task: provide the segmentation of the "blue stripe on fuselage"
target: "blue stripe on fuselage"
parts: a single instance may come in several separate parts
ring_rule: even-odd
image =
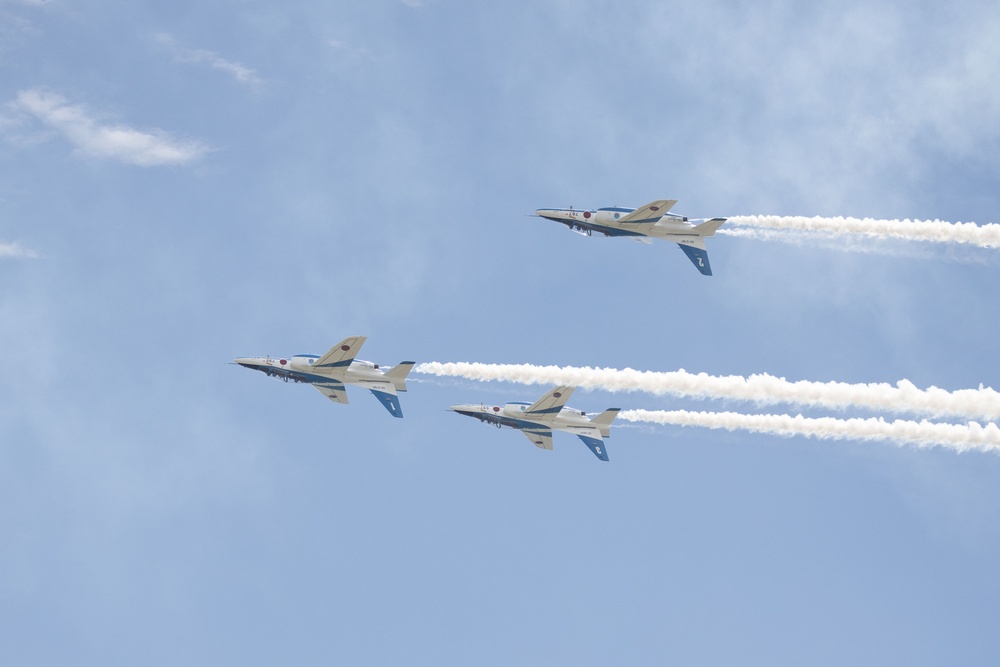
[[[316,368],[329,368],[348,367],[354,360],[353,358],[339,361],[321,364],[316,364]]]
[[[630,230],[624,230],[595,224],[588,222],[574,221],[556,220],[571,228],[575,227],[587,229],[609,236],[645,236],[645,234]]]
[[[543,429],[547,430],[551,428],[549,425],[525,420],[516,419],[499,414],[494,414],[470,411],[460,413],[468,416],[472,416],[484,421],[505,426],[519,430],[536,429]]]
[[[562,406],[557,406],[538,410],[526,411],[525,413],[526,415],[539,414],[549,414],[558,413],[562,411]]]
[[[321,384],[342,387],[344,383],[334,378],[277,367],[261,365],[251,367],[269,375],[274,375],[297,382],[312,384]]]

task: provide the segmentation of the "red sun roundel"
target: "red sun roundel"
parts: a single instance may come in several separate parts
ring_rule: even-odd
[[[659,209],[659,207],[657,206],[651,206],[650,209],[652,211],[658,211]]]
[[[282,365],[286,365],[287,363],[288,362],[284,359],[281,359],[279,363]]]
[[[346,351],[350,350],[350,346],[348,345],[342,345],[341,348],[344,351]]]

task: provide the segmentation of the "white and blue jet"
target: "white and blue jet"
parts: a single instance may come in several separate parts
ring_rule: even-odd
[[[386,408],[394,417],[403,418],[397,392],[407,391],[405,379],[416,362],[405,361],[387,370],[381,369],[378,364],[355,359],[366,339],[363,335],[344,339],[322,356],[303,354],[288,358],[252,357],[236,358],[235,363],[283,380],[310,384],[333,402],[348,404],[346,385],[355,385],[369,390]]]
[[[603,438],[610,437],[610,425],[621,409],[615,407],[589,418],[585,412],[564,406],[575,388],[571,386],[558,386],[533,403],[511,402],[502,406],[481,404],[456,405],[449,408],[460,414],[472,417],[500,428],[505,426],[520,430],[535,447],[547,450],[553,450],[552,430],[564,431],[577,435],[600,460],[609,461]]]
[[[677,243],[700,272],[705,275],[712,275],[704,238],[715,234],[716,230],[725,222],[726,218],[699,219],[693,220],[669,212],[677,200],[658,200],[637,209],[618,207],[601,208],[596,210],[556,209],[537,209],[536,214],[540,217],[566,225],[570,230],[588,236],[595,232],[609,236],[624,236],[648,244],[651,237]]]

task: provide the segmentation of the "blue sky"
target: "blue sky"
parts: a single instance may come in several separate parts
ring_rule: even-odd
[[[600,464],[574,437],[556,435],[554,452],[535,451],[522,437],[444,412],[448,404],[537,399],[539,387],[415,376],[398,421],[361,390],[339,407],[306,386],[285,385],[226,363],[239,355],[321,353],[347,335],[367,335],[365,359],[590,365],[855,382],[911,382],[953,390],[996,385],[997,254],[925,245],[881,242],[876,253],[725,237],[709,240],[714,277],[703,278],[674,246],[578,236],[526,214],[539,207],[633,205],[675,197],[682,215],[831,215],[1000,222],[1000,9],[994,3],[562,2],[152,3],[0,1],[0,345],[0,656],[5,664],[873,664],[998,664],[1000,608],[1000,456],[621,423],[612,430],[609,464]],[[579,390],[574,407],[758,411],[755,405]]]

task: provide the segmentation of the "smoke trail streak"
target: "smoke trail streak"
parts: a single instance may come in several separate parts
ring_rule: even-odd
[[[801,415],[747,414],[719,412],[625,410],[618,417],[627,421],[686,426],[699,426],[713,429],[740,430],[790,437],[798,435],[822,439],[839,440],[846,439],[889,442],[914,445],[921,448],[939,446],[962,452],[977,450],[1000,453],[1000,430],[994,422],[983,425],[971,421],[967,425],[935,423],[926,421],[895,420],[888,422],[880,418],[808,418]]]
[[[936,256],[927,248],[916,252],[913,245],[885,245],[897,239],[877,239],[874,244],[871,238],[859,235],[854,237],[827,232],[812,232],[789,229],[741,228],[728,229],[723,228],[716,231],[718,235],[789,244],[799,246],[811,245],[834,249],[844,249],[852,251],[873,254],[887,254],[926,257]]]
[[[1000,248],[1000,224],[979,225],[969,222],[952,223],[939,220],[928,221],[912,220],[883,220],[867,218],[838,217],[764,216],[731,216],[727,221],[734,225],[754,228],[827,232],[837,234],[858,234],[870,237],[926,241],[942,243],[959,243],[975,245],[984,248]]]
[[[562,384],[613,391],[641,391],[654,394],[698,398],[715,398],[751,401],[759,405],[786,404],[832,409],[856,407],[885,412],[920,414],[936,417],[954,417],[991,420],[1000,419],[1000,393],[991,388],[965,389],[952,392],[934,387],[923,390],[904,379],[897,382],[895,386],[886,383],[856,384],[837,382],[792,381],[766,374],[755,374],[748,376],[712,376],[704,373],[692,374],[683,370],[663,372],[605,368],[544,366],[525,364],[490,364],[463,362],[450,363],[431,362],[417,365],[414,370],[419,373],[484,381],[506,381],[524,384]]]

